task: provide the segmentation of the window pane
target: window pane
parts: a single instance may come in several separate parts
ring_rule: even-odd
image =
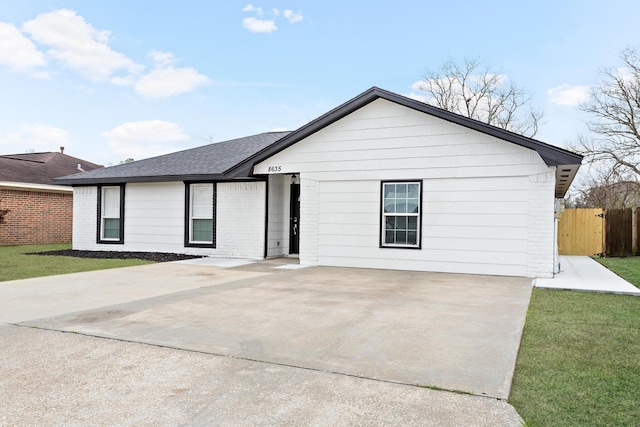
[[[395,211],[395,203],[393,199],[389,200],[385,200],[384,205],[384,212],[387,213],[394,213]]]
[[[391,216],[387,217],[386,218],[386,225],[385,229],[388,230],[392,230],[396,228],[395,225],[395,217]]]
[[[417,232],[415,231],[408,231],[407,234],[407,244],[417,245]]]
[[[408,184],[408,197],[411,198],[417,199],[419,196],[419,184]]]
[[[396,231],[395,242],[397,244],[406,244],[407,242],[407,235],[406,231]]]
[[[191,240],[201,242],[212,242],[213,228],[213,221],[209,219],[193,219],[192,222],[192,235]]]
[[[407,204],[407,213],[418,213],[418,200],[416,199],[408,199]]]
[[[407,229],[412,230],[417,230],[417,226],[418,218],[414,216],[410,217],[408,217],[408,224]]]
[[[102,215],[103,218],[119,218],[120,214],[120,187],[107,187],[102,189],[103,193],[102,196],[103,198]]]
[[[192,209],[191,216],[194,218],[213,218],[213,184],[195,184],[191,186],[191,197]]]
[[[395,198],[395,185],[393,184],[384,184],[384,198],[386,199],[391,198]]]
[[[393,230],[387,230],[385,233],[385,243],[387,244],[391,244],[395,243],[394,234],[395,234]]]
[[[407,211],[407,207],[406,200],[404,199],[400,200],[396,199],[395,208],[395,212],[398,213],[406,213]]]
[[[396,184],[396,198],[399,199],[403,199],[407,197],[407,184]]]
[[[103,221],[103,239],[120,239],[120,219],[116,218],[115,219],[105,218]]]
[[[401,230],[405,230],[407,227],[407,217],[401,216],[397,217],[396,218],[396,228]]]

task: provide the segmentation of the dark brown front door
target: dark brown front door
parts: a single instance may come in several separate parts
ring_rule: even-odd
[[[290,224],[289,247],[289,254],[298,254],[299,250],[300,210],[300,184],[291,184],[290,197]]]

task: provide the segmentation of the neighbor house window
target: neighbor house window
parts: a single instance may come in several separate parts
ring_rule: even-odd
[[[98,243],[124,243],[124,185],[115,185],[113,186],[99,186],[98,190],[98,216],[99,220],[98,227]]]
[[[215,183],[190,183],[186,185],[186,205],[185,246],[194,246],[215,247],[215,199],[216,187]]]
[[[419,248],[421,240],[420,236],[421,222],[421,181],[410,181],[408,182],[382,182],[381,196],[382,200],[381,233],[381,246],[386,247]]]

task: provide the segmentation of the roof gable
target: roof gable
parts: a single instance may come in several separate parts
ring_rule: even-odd
[[[564,149],[557,147],[466,117],[375,87],[368,90],[303,126],[247,160],[256,163],[264,160],[272,155],[297,142],[377,99],[381,98],[404,106],[460,125],[533,150],[538,152],[547,165],[552,166],[570,164],[581,164],[582,156]]]
[[[556,178],[556,197],[563,197],[576,174],[583,157],[570,151],[557,147],[463,116],[375,87],[373,87],[305,125],[262,150],[230,170],[230,174],[236,173],[244,174],[256,164],[265,160],[277,153],[365,106],[377,99],[383,99],[403,106],[468,128],[514,144],[536,151],[548,166],[557,166]]]

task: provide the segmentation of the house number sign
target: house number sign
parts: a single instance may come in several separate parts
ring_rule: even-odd
[[[273,166],[268,166],[268,173],[270,173],[281,172],[282,168],[281,165],[271,165]]]

